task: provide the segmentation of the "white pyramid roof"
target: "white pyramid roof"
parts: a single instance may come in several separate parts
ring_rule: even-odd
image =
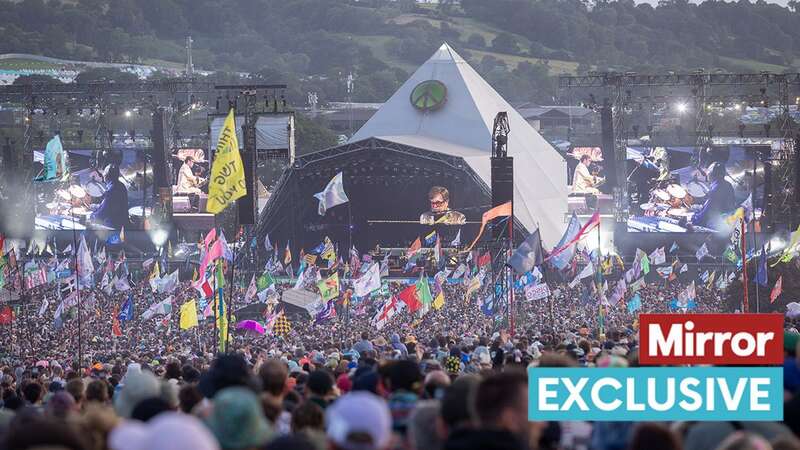
[[[556,150],[465,61],[445,42],[429,60],[422,65],[349,141],[353,142],[374,137],[463,157],[473,170],[490,186],[491,135],[494,119],[498,112],[507,111],[510,128],[508,143],[508,155],[514,157],[514,214],[530,232],[540,226],[542,239],[548,247],[555,245],[563,232],[567,207],[567,182],[566,163]],[[427,80],[440,80],[447,88],[446,104],[434,111],[423,112],[416,109],[410,102],[411,91],[420,83]]]

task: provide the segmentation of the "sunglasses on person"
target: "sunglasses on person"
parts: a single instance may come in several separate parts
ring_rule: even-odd
[[[440,206],[445,204],[445,201],[441,200],[430,200],[430,204],[433,206]]]

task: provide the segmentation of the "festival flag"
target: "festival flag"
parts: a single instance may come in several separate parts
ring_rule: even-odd
[[[181,305],[180,310],[180,315],[179,326],[181,330],[186,330],[198,326],[199,322],[198,321],[196,301],[193,299]]]
[[[123,335],[121,327],[120,322],[116,316],[118,311],[117,312],[118,308],[115,307],[112,318],[112,336],[117,337],[119,337]]]
[[[459,229],[456,236],[450,244],[451,247],[456,248],[460,246],[461,244],[461,229]]]
[[[774,303],[777,298],[782,294],[782,276],[781,274],[776,282],[770,294],[770,304]]]
[[[678,250],[679,248],[679,247],[676,241],[673,241],[673,243],[669,250],[669,253],[672,253]]]
[[[627,305],[628,313],[631,314],[641,309],[642,306],[641,299],[640,295],[637,293],[628,301]]]
[[[407,258],[411,258],[412,257],[419,252],[422,247],[421,239],[418,236],[416,239],[411,245],[408,249],[406,253]]]
[[[13,309],[8,305],[4,305],[0,310],[0,325],[8,325],[12,323],[14,319],[14,314]]]
[[[263,291],[275,285],[275,281],[269,272],[265,271],[258,279],[256,283],[257,292]]]
[[[134,314],[134,306],[133,295],[129,294],[126,300],[118,314],[117,319],[122,322],[133,320]]]
[[[256,295],[258,291],[257,292],[257,287],[255,275],[254,273],[251,277],[251,281],[250,282],[244,298],[246,302],[250,302]]]
[[[587,234],[600,225],[600,219],[599,212],[595,212],[587,223],[579,230],[575,236],[564,244],[556,247],[545,260],[550,260],[573,246],[586,236]]]
[[[289,265],[292,261],[292,257],[289,240],[288,240],[285,248],[284,257],[283,261],[284,265]]]
[[[433,301],[433,297],[431,291],[427,278],[422,274],[420,278],[415,285],[417,293],[417,296],[424,306],[430,306]]]
[[[640,278],[629,285],[629,287],[630,291],[635,293],[636,292],[646,286],[644,278]]]
[[[288,335],[291,331],[291,323],[285,315],[284,311],[282,309],[276,317],[273,327],[273,332],[275,335],[284,336]]]
[[[379,263],[373,263],[363,275],[353,281],[354,291],[354,295],[358,297],[363,297],[376,290],[381,288],[381,277]]]
[[[267,235],[266,233],[264,243],[265,251],[269,252],[273,250],[274,248],[271,242],[270,241],[268,233]]]
[[[664,247],[660,247],[652,252],[650,255],[650,262],[654,265],[660,265],[666,263],[666,257]]]
[[[639,262],[639,266],[643,274],[646,275],[650,272],[650,261],[648,255],[641,250],[637,249],[637,253],[640,257]]]
[[[156,303],[152,305],[142,314],[141,318],[146,321],[158,315],[165,315],[170,313],[172,309],[172,297],[170,296],[164,300]]]
[[[406,307],[406,303],[398,300],[396,296],[392,296],[377,312],[370,322],[380,331],[392,317]]]
[[[495,207],[482,214],[482,222],[478,234],[474,240],[465,251],[470,251],[481,237],[487,223],[492,220],[498,217],[506,217],[511,216],[513,211],[511,202],[510,201]]]
[[[321,281],[317,284],[322,300],[326,302],[339,296],[340,287],[338,273],[335,273],[323,281]]]
[[[679,273],[684,273],[688,271],[688,266],[687,264],[683,264],[679,271]]]
[[[453,280],[454,279],[458,279],[464,276],[468,269],[466,265],[462,263],[455,270],[452,275]]]
[[[85,236],[82,235],[77,254],[77,274],[83,279],[89,277],[94,272],[94,268],[91,255],[89,251],[85,240]]]
[[[768,287],[767,258],[767,253],[765,248],[762,244],[761,252],[759,257],[758,268],[755,281],[763,287]]]
[[[491,264],[492,258],[490,252],[487,251],[487,252],[477,258],[476,266],[479,268],[483,267],[487,265]]]
[[[204,239],[204,247],[206,251],[208,251],[213,242],[216,240],[216,228],[212,228],[206,235]]]
[[[468,282],[466,291],[465,295],[465,299],[469,299],[473,293],[479,291],[481,287],[481,279],[479,276],[475,276]]]
[[[714,285],[714,281],[716,276],[716,270],[714,270],[709,277],[706,283],[706,288],[709,289]]]
[[[708,270],[707,270],[699,276],[700,280],[704,282],[705,284],[708,280],[710,275]]]
[[[319,324],[336,317],[335,300],[329,300],[321,310],[316,314],[315,319],[315,324]]]
[[[796,231],[792,232],[789,244],[783,250],[781,254],[775,264],[772,265],[774,266],[780,263],[786,263],[792,260],[799,249],[797,245],[800,245],[800,224]]]
[[[329,268],[331,262],[335,262],[336,258],[336,252],[333,243],[330,238],[326,236],[323,242],[323,247],[320,253],[320,257],[324,260],[329,261]]]
[[[595,269],[593,264],[590,260],[588,263],[576,277],[569,283],[569,288],[573,288],[579,284],[580,280],[586,278],[591,277],[594,273]]]
[[[540,231],[538,228],[534,232],[529,234],[523,242],[512,254],[508,263],[517,273],[524,273],[530,271],[534,267],[542,264],[543,260]]]
[[[209,178],[209,185],[208,200],[206,208],[209,213],[218,214],[234,201],[247,194],[244,171],[240,154],[235,124],[234,109],[231,108],[220,133],[216,148]]]
[[[673,273],[673,268],[672,266],[669,266],[665,267],[660,267],[656,269],[657,272],[661,277],[666,279],[670,277]]]
[[[341,172],[334,176],[326,186],[323,191],[315,194],[314,197],[319,200],[318,210],[319,216],[324,216],[327,210],[336,206],[349,202],[343,186],[343,173]]]
[[[416,283],[408,286],[400,292],[398,296],[400,300],[404,302],[408,307],[410,312],[413,313],[420,309],[422,305],[419,298]]]
[[[696,255],[696,257],[698,261],[702,261],[703,258],[709,254],[709,252],[706,243],[703,243],[701,247],[697,250]]]

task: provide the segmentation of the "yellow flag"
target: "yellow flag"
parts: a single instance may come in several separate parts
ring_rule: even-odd
[[[160,271],[158,261],[154,261],[154,266],[152,270],[150,275],[149,280],[155,280],[160,279]]]
[[[230,203],[246,194],[245,175],[242,164],[236,132],[234,116],[234,110],[231,109],[221,130],[216,148],[209,181],[209,193],[207,207],[208,213],[217,214],[226,208]]]
[[[440,309],[444,306],[445,300],[444,296],[443,291],[440,291],[434,299],[432,303],[432,307],[436,310]]]
[[[198,318],[197,316],[196,301],[192,300],[183,304],[180,309],[180,329],[184,330],[189,329],[193,327],[198,326]]]

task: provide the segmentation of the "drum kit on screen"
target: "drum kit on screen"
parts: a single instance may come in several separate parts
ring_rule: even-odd
[[[105,187],[99,182],[95,180],[91,180],[85,185],[74,184],[62,189],[56,189],[53,201],[44,205],[50,215],[54,215],[73,216],[77,218],[88,218],[91,214],[93,210],[92,205],[99,202],[105,191]]]
[[[658,217],[666,217],[679,220],[682,219],[689,219],[697,212],[701,209],[709,189],[707,183],[696,181],[689,182],[685,187],[673,181],[660,183],[656,189],[652,190],[649,201],[640,205],[645,216]]]

